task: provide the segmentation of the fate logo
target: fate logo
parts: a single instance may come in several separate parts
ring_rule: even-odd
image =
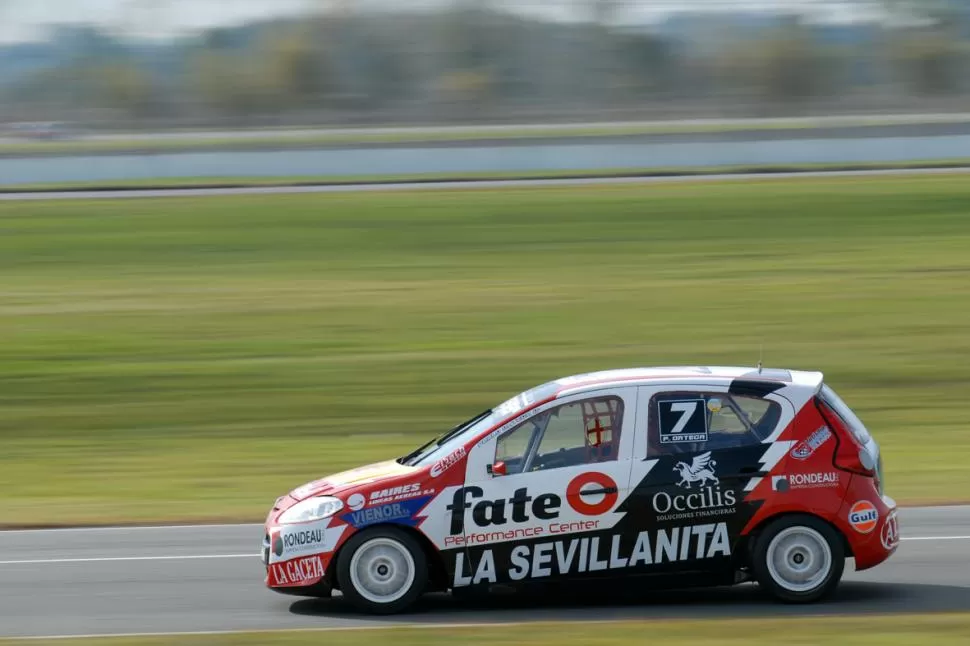
[[[511,497],[492,500],[485,499],[474,502],[476,498],[484,498],[485,492],[480,486],[468,485],[455,490],[452,501],[445,509],[451,514],[450,535],[459,535],[465,531],[466,511],[471,509],[471,523],[480,528],[505,525],[510,520],[515,523],[526,523],[533,519],[544,521],[553,520],[559,517],[563,499],[555,493],[544,493],[533,497],[526,486],[516,489]],[[574,477],[566,487],[567,502],[574,511],[585,516],[593,516],[605,514],[616,504],[619,494],[615,481],[606,474],[598,472],[587,472]],[[581,495],[602,494],[603,498],[596,502],[582,500]],[[591,484],[595,489],[588,489]]]

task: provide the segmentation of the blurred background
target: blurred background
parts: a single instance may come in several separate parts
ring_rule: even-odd
[[[691,0],[523,0],[73,0],[0,1],[0,119],[11,135],[56,136],[107,131],[151,131],[186,128],[499,123],[950,112],[966,110],[970,80],[970,3],[965,0]]]
[[[602,369],[657,365],[748,365],[817,370],[862,418],[884,450],[886,491],[903,506],[968,502],[970,442],[963,405],[970,376],[970,0],[0,0],[0,528],[142,524],[245,523],[216,532],[87,534],[0,533],[9,555],[0,566],[0,636],[321,625],[321,610],[266,596],[257,553],[261,521],[277,496],[327,474],[403,455],[473,414],[550,379]],[[781,629],[810,643],[946,643],[946,633],[966,640],[967,617],[935,617],[939,638],[909,617],[773,624],[745,597],[710,597],[707,612],[758,616],[747,624],[697,626],[693,596],[672,603],[693,620],[663,632],[675,643],[776,644]],[[961,541],[929,543],[855,592],[855,611],[969,610]],[[518,180],[546,176],[725,174],[733,178],[627,182],[560,182],[540,187]],[[911,532],[970,533],[964,513],[915,511]],[[521,643],[518,626],[503,632],[443,633],[419,643]],[[370,181],[505,179],[499,186],[373,188]],[[541,644],[590,644],[602,628],[576,632],[551,625]],[[339,191],[285,190],[280,184],[356,183]],[[640,625],[623,629],[612,643],[642,643]],[[219,561],[179,561],[204,549]],[[332,644],[350,644],[359,637],[327,633]],[[217,183],[226,190],[171,191]]]

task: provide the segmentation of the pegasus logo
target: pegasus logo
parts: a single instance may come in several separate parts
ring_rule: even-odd
[[[711,451],[695,456],[690,465],[683,462],[679,462],[674,466],[673,470],[679,472],[681,480],[676,485],[687,489],[691,489],[691,484],[698,481],[700,488],[708,483],[719,484],[719,480],[713,470],[716,465],[716,461],[711,460]]]

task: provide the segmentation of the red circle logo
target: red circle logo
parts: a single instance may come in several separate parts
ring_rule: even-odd
[[[877,525],[879,516],[877,508],[869,501],[864,500],[854,503],[849,511],[848,518],[850,524],[856,531],[865,534],[872,532]]]
[[[601,515],[611,510],[618,498],[617,486],[614,480],[604,473],[596,472],[588,472],[576,476],[569,484],[566,491],[568,504],[578,513],[589,516]],[[583,499],[584,495],[594,498],[598,495],[603,495],[602,499],[597,502],[588,502]],[[595,487],[590,487],[583,491],[587,485],[595,485]]]

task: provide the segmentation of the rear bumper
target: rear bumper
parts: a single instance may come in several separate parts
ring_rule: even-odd
[[[880,564],[894,554],[898,547],[900,535],[896,501],[888,496],[872,496],[860,499],[853,499],[850,494],[839,513],[840,528],[846,536],[853,553],[856,570],[865,570]],[[871,503],[876,511],[876,519],[871,529],[865,524],[853,523],[850,516],[853,505],[861,501]]]

